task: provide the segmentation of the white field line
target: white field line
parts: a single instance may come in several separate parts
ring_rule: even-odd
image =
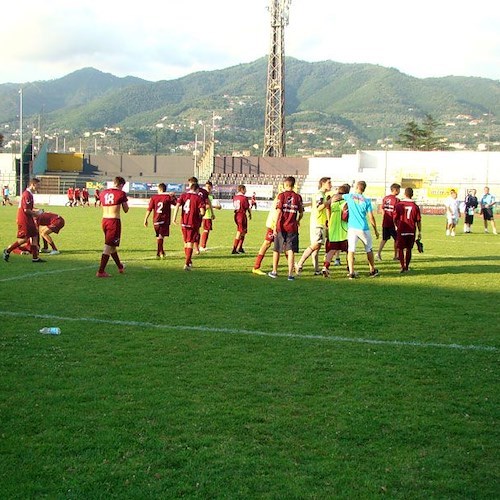
[[[198,326],[173,325],[134,321],[112,320],[85,317],[81,318],[76,318],[44,314],[24,313],[0,310],[0,316],[20,317],[41,319],[53,321],[62,321],[83,322],[112,325],[117,326],[132,326],[140,328],[153,328],[163,330],[185,331],[196,332],[254,336],[297,339],[304,340],[353,343],[424,348],[439,348],[452,349],[466,351],[491,351],[495,352],[499,350],[498,348],[493,346],[473,345],[449,344],[427,342],[390,340],[383,340],[364,338],[353,338],[337,336],[328,336],[316,334],[311,335],[291,333],[279,333],[240,329],[234,329]]]
[[[93,268],[98,269],[98,263],[91,266],[83,266],[75,268],[68,268],[52,270],[46,271],[34,272],[23,275],[19,275],[13,276],[6,278],[0,278],[0,282],[4,282],[21,280],[26,279],[31,279],[38,276],[42,276],[46,275],[57,274],[68,272],[78,271],[86,269]]]

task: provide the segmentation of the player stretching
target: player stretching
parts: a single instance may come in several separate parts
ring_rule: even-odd
[[[148,227],[148,219],[152,211],[153,213],[153,223],[156,236],[157,246],[156,258],[165,259],[164,242],[164,238],[169,236],[169,232],[171,217],[171,207],[174,202],[173,198],[168,194],[166,192],[166,187],[165,183],[160,183],[158,186],[158,194],[153,195],[150,200],[144,219],[144,226]]]
[[[124,265],[120,260],[116,249],[120,246],[121,233],[121,221],[120,217],[121,207],[126,214],[129,209],[127,196],[123,189],[125,182],[124,177],[115,177],[114,182],[114,187],[100,192],[100,201],[103,210],[102,227],[105,237],[105,242],[100,264],[96,276],[100,278],[107,278],[111,276],[105,270],[107,264],[111,255],[115,262],[120,273],[124,273]]]
[[[421,239],[421,214],[418,205],[412,200],[413,194],[413,189],[409,187],[405,189],[405,197],[400,202],[396,204],[394,211],[394,219],[397,229],[397,244],[399,260],[401,265],[401,273],[408,272],[412,255],[412,251],[415,241],[415,229],[418,228],[418,239]]]
[[[39,228],[40,235],[42,238],[43,247],[41,251],[43,253],[48,253],[51,255],[57,255],[60,253],[54,241],[50,235],[53,233],[58,234],[65,225],[65,221],[64,218],[55,213],[45,212],[36,217]],[[52,250],[49,250],[49,245],[51,246]]]
[[[30,242],[30,250],[32,254],[32,263],[41,263],[46,261],[39,258],[39,232],[34,218],[43,213],[43,210],[34,210],[34,199],[33,194],[36,193],[40,183],[40,179],[34,178],[29,181],[27,189],[23,192],[17,214],[17,224],[18,228],[16,241],[3,251],[3,257],[4,261],[8,262],[11,252],[16,249]]]
[[[182,212],[181,219],[181,226],[184,243],[185,261],[184,270],[190,271],[192,267],[192,257],[194,244],[198,242],[199,238],[199,232],[202,222],[202,218],[205,213],[205,201],[199,194],[199,186],[197,182],[191,182],[189,190],[181,194],[177,200],[173,217],[173,223],[177,225],[177,217],[180,208]]]

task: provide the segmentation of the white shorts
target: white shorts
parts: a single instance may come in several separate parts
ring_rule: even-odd
[[[365,231],[359,229],[349,228],[348,231],[348,252],[355,252],[356,246],[358,240],[362,242],[367,253],[372,251],[372,238],[371,234],[369,230]]]
[[[314,246],[316,244],[324,244],[326,240],[326,229],[322,227],[311,227],[310,232],[310,238],[311,246]]]
[[[458,219],[456,216],[449,214],[447,216],[447,224],[451,225],[455,225],[455,227],[458,223]]]

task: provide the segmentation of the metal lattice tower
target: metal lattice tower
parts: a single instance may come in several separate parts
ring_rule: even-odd
[[[291,0],[270,0],[270,4],[269,8],[271,19],[271,40],[268,64],[265,127],[263,156],[274,157],[280,157],[285,156],[285,99],[284,76],[285,63],[284,46],[284,31],[289,19],[289,11]]]

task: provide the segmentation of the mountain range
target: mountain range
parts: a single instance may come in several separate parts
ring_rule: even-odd
[[[131,76],[120,78],[93,68],[84,68],[59,79],[24,83],[0,84],[0,124],[6,147],[19,125],[19,91],[22,87],[24,127],[44,136],[64,135],[69,147],[77,148],[78,141],[88,141],[99,133],[100,148],[123,152],[185,154],[195,135],[209,134],[214,123],[219,154],[230,154],[236,150],[256,150],[262,147],[266,96],[267,58],[262,58],[253,62],[214,71],[197,72],[178,79],[153,82]],[[477,149],[486,144],[490,149],[500,149],[500,81],[482,78],[455,76],[419,79],[402,73],[396,69],[368,64],[346,64],[328,61],[310,63],[287,57],[285,78],[287,145],[287,155],[336,154],[361,149],[391,147],[404,126],[411,121],[421,122],[427,113],[440,123],[439,133],[458,148]]]

